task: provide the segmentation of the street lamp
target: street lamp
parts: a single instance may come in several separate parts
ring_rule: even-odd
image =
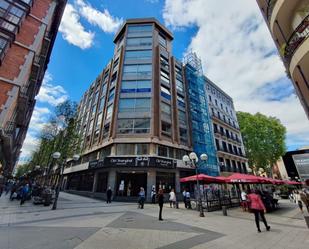
[[[61,162],[60,174],[60,178],[56,188],[56,192],[55,199],[53,205],[52,210],[56,210],[57,208],[57,203],[59,195],[60,189],[60,185],[62,184],[63,180],[64,164],[65,166],[66,160],[67,159],[63,159],[62,164]],[[61,153],[60,152],[56,152],[52,154],[52,157],[55,159],[59,159],[61,157]],[[73,157],[74,162],[75,161],[78,161],[80,157],[79,155],[75,154]]]
[[[183,157],[183,161],[186,165],[189,162],[191,162],[193,166],[194,167],[196,172],[196,176],[198,200],[198,206],[200,213],[200,217],[204,217],[205,216],[203,210],[202,202],[202,198],[200,192],[200,186],[198,176],[198,164],[197,166],[198,161],[198,157],[195,152],[192,152],[188,155],[184,155]],[[201,161],[207,161],[208,157],[206,154],[201,154],[200,157]]]

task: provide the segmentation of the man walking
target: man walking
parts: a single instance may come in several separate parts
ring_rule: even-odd
[[[159,220],[162,221],[163,221],[162,216],[162,211],[164,202],[164,198],[163,191],[162,189],[159,189],[158,196],[159,212]]]
[[[111,203],[112,191],[110,186],[109,185],[107,192],[106,191],[107,197],[107,199],[106,203]]]

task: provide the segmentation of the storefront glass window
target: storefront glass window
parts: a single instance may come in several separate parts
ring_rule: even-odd
[[[164,189],[162,190],[166,193],[168,193],[172,190],[170,189],[175,189],[175,173],[160,172],[156,172],[156,189]]]

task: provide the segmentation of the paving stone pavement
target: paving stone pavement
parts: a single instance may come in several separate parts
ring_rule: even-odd
[[[271,227],[271,232],[266,232],[264,227],[262,233],[257,233],[254,222],[253,215],[242,211],[238,208],[228,210],[228,216],[223,216],[221,212],[205,213],[206,218],[200,218],[197,211],[187,210],[181,204],[179,209],[169,208],[167,204],[163,210],[164,221],[158,221],[158,205],[146,204],[143,210],[137,208],[137,203],[117,203],[107,204],[102,201],[61,192],[57,210],[51,210],[51,207],[37,206],[28,201],[21,207],[17,201],[9,201],[7,196],[1,196],[0,201],[0,249],[118,249],[235,249],[253,248],[264,249],[309,249],[309,231],[302,215],[295,204],[282,200],[280,210],[265,215]]]

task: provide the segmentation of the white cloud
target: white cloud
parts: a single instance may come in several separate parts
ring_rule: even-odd
[[[33,151],[37,148],[39,141],[37,137],[40,133],[48,120],[50,113],[51,113],[49,109],[45,107],[38,107],[36,106],[33,112],[26,137],[24,143],[23,142],[22,152],[20,156],[19,163],[20,164],[26,163],[30,158]]]
[[[293,95],[278,101],[273,101],[267,100],[265,96],[261,95],[258,90],[270,83],[278,81],[285,77],[285,69],[277,53],[274,43],[256,2],[245,0],[189,0],[166,0],[163,12],[163,16],[166,24],[173,28],[181,28],[196,25],[198,29],[197,33],[192,39],[188,49],[195,51],[201,57],[205,74],[220,87],[226,91],[234,100],[235,108],[241,111],[246,111],[251,113],[260,112],[270,116],[276,116],[287,128],[287,145],[300,145],[309,144],[309,125],[303,109],[298,99]]]
[[[21,156],[20,154],[19,164],[23,164],[29,160],[33,151],[37,148],[39,141],[37,138],[41,133],[44,127],[48,122],[51,115],[51,109],[64,101],[68,99],[67,93],[64,88],[58,85],[54,85],[52,82],[52,75],[46,71],[41,89],[39,94],[36,98],[38,102],[34,109],[29,126],[29,128],[25,140],[23,144],[22,151]]]
[[[90,48],[93,44],[94,37],[94,33],[85,30],[84,26],[80,23],[80,17],[76,9],[71,4],[67,4],[65,9],[64,12],[62,20],[60,25],[59,30],[62,34],[63,39],[64,39],[70,43],[81,48],[81,49],[85,49]]]
[[[68,97],[66,92],[61,85],[54,85],[51,83],[52,79],[52,76],[47,72],[45,75],[42,86],[41,85],[40,91],[36,98],[39,102],[47,103],[53,106],[55,106],[65,101]]]
[[[91,24],[97,26],[105,32],[110,33],[116,32],[118,28],[119,28],[123,21],[120,19],[116,17],[111,16],[108,10],[104,9],[102,12],[98,10],[93,7],[88,3],[87,2],[86,4],[84,0],[76,0],[76,3],[79,8],[79,9],[80,14]]]

